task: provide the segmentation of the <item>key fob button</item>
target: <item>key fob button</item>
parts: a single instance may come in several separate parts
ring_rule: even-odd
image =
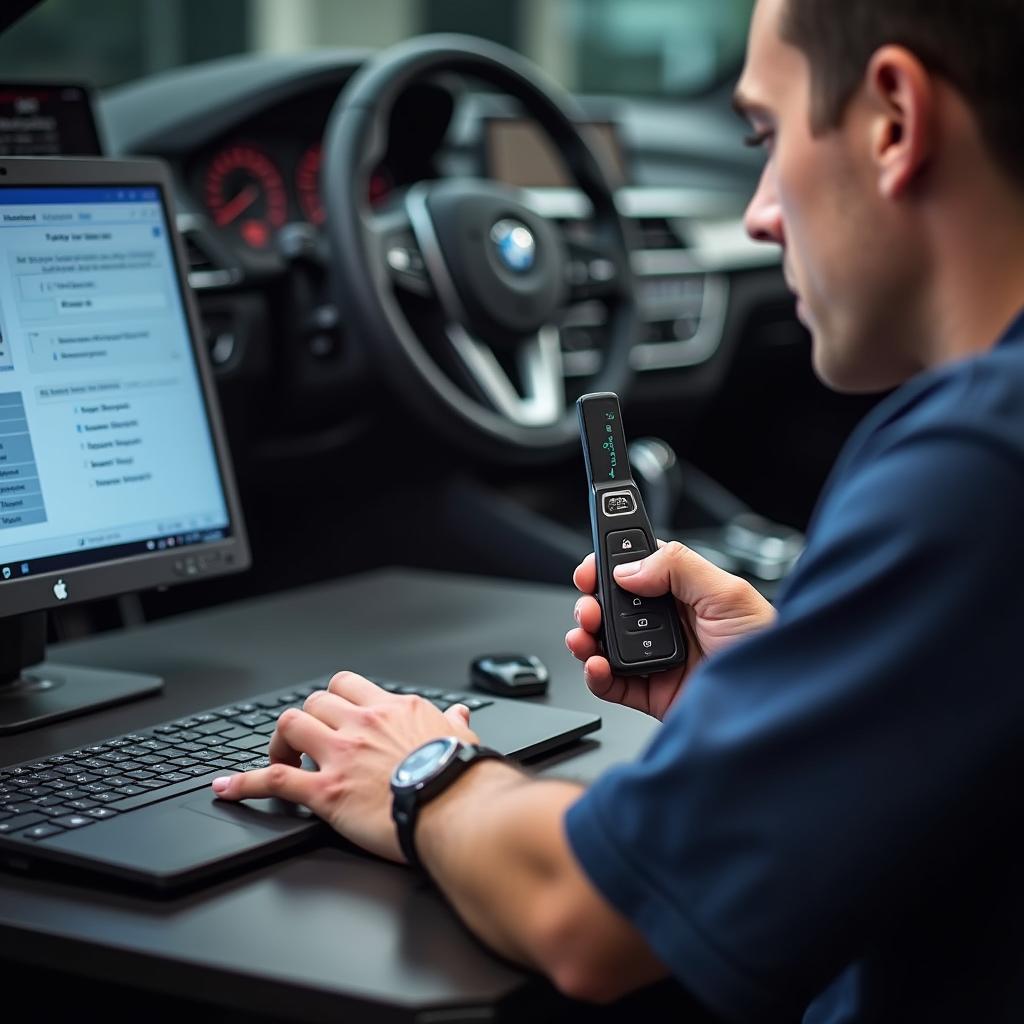
[[[636,498],[630,490],[621,490],[608,493],[602,496],[601,506],[605,516],[611,517],[619,515],[627,515],[637,512],[637,505]]]
[[[671,633],[665,629],[651,633],[626,633],[619,638],[620,653],[624,661],[631,664],[638,663],[637,667],[645,661],[657,658],[664,658],[672,656],[675,652],[675,646]]]
[[[665,623],[662,616],[652,612],[639,615],[623,617],[622,622],[625,628],[628,633],[635,633],[648,632],[662,629]]]
[[[650,553],[650,549],[644,531],[639,529],[613,531],[608,534],[606,543],[609,557],[613,563],[635,560]]]

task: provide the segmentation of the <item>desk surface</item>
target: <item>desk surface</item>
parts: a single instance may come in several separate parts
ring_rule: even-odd
[[[166,993],[192,992],[241,1010],[312,1020],[405,1020],[490,1019],[487,1008],[518,996],[531,979],[493,956],[468,933],[435,891],[402,868],[371,859],[339,842],[252,869],[180,898],[156,901],[95,888],[0,873],[0,955],[4,960],[69,969]],[[160,674],[167,680],[164,694],[0,741],[0,764],[36,758],[341,669],[441,686],[465,688],[470,660],[485,652],[518,651],[537,654],[552,671],[548,703],[601,713],[605,726],[571,753],[549,757],[538,769],[584,780],[639,751],[655,725],[639,714],[601,703],[586,690],[578,665],[563,646],[574,597],[568,589],[405,570],[382,571],[181,617],[52,649],[52,660]]]

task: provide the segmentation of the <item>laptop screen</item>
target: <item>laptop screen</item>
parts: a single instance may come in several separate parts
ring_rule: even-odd
[[[188,547],[226,539],[232,529],[159,187],[0,187],[0,577],[4,580],[176,547]]]

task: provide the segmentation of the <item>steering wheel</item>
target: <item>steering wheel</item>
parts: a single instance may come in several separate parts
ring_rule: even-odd
[[[472,37],[446,34],[421,37],[383,52],[356,73],[336,100],[325,133],[322,182],[334,279],[344,313],[399,395],[432,427],[454,442],[499,462],[552,459],[579,444],[575,412],[567,402],[559,325],[568,306],[584,301],[600,301],[607,309],[607,340],[600,369],[588,390],[623,392],[631,377],[629,355],[639,320],[624,230],[609,182],[580,133],[572,102],[513,51]],[[387,152],[395,104],[408,89],[443,73],[471,76],[514,98],[553,143],[591,207],[589,217],[568,231],[530,207],[522,191],[487,179],[460,177],[416,182],[383,208],[370,203],[370,178]],[[409,316],[410,304],[430,315]]]

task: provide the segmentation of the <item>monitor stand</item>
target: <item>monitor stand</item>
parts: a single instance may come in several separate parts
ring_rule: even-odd
[[[46,612],[29,614],[0,619],[0,735],[15,733],[107,706],[129,701],[159,691],[164,685],[161,677],[64,665],[45,662]]]

